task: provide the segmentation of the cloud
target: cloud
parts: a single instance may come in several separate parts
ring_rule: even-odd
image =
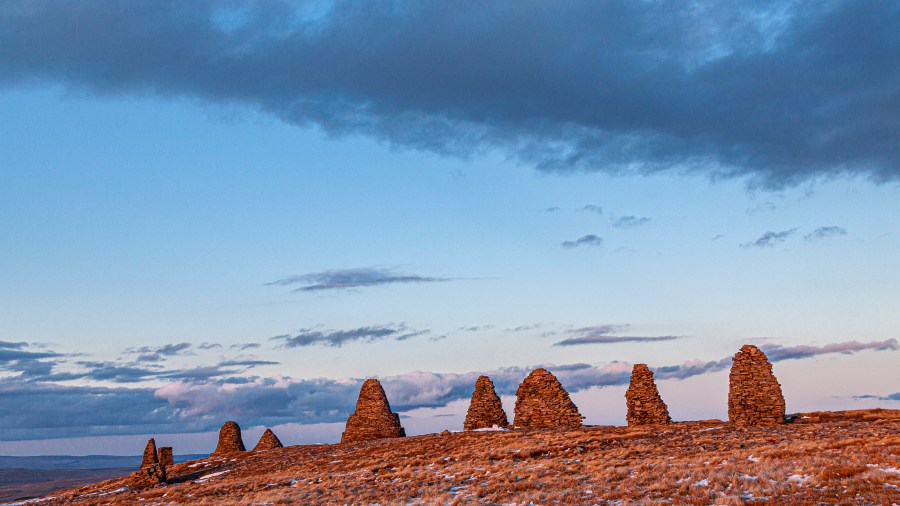
[[[416,330],[410,329],[404,324],[392,324],[368,326],[347,330],[338,330],[322,331],[310,329],[301,329],[296,334],[274,336],[269,340],[282,341],[284,346],[288,348],[303,347],[315,345],[322,345],[334,347],[340,347],[351,342],[374,342],[389,339],[400,341],[423,335],[429,334],[431,330]]]
[[[783,242],[789,237],[793,235],[796,232],[796,228],[778,232],[768,231],[766,232],[754,241],[741,244],[741,247],[746,248],[759,248],[770,247]]]
[[[138,354],[137,361],[153,362],[163,360],[167,357],[182,355],[192,355],[192,344],[185,342],[174,344],[168,344],[157,347],[153,347],[145,346],[137,348],[130,348],[125,350],[125,354]]]
[[[235,349],[240,351],[244,351],[250,349],[257,349],[261,347],[261,344],[257,343],[245,343],[241,344],[235,344],[228,347],[231,349]]]
[[[603,208],[600,206],[592,204],[588,204],[579,209],[580,211],[584,211],[591,212],[600,215],[604,214],[603,213]]]
[[[900,392],[895,393],[883,396],[867,394],[863,395],[856,395],[852,398],[861,399],[873,399],[887,401],[900,401]]]
[[[561,208],[557,206],[552,206],[554,207],[549,207],[544,209],[544,212],[549,213],[553,213],[557,212],[561,210]]]
[[[197,346],[198,349],[207,350],[217,348],[221,348],[222,346],[221,344],[206,342],[204,342]]]
[[[457,330],[467,332],[481,332],[491,330],[495,328],[495,325],[489,324],[485,325],[479,325],[464,327],[458,327]]]
[[[849,354],[865,350],[888,351],[894,351],[898,349],[898,343],[897,339],[889,339],[882,341],[876,341],[865,343],[861,343],[857,341],[850,341],[819,346],[802,345],[787,347],[775,344],[764,344],[759,347],[769,358],[773,362],[792,359],[808,358],[819,355],[836,353]]]
[[[638,217],[631,215],[627,216],[624,216],[617,218],[612,221],[612,225],[617,228],[631,228],[643,225],[648,223],[652,220],[647,217]]]
[[[813,241],[825,239],[838,236],[845,236],[848,232],[844,227],[836,226],[824,226],[816,229],[809,234],[804,235],[804,240],[809,241]]]
[[[849,0],[829,2],[634,2],[630,0],[547,2],[384,2],[376,0],[293,2],[273,0],[239,7],[229,2],[120,2],[116,0],[35,0],[0,8],[0,86],[26,86],[50,82],[101,95],[191,97],[213,103],[244,104],[297,126],[317,125],[332,135],[360,134],[405,147],[464,157],[497,149],[522,162],[550,172],[599,171],[610,173],[701,173],[719,177],[751,176],[758,184],[776,187],[824,176],[860,174],[884,181],[900,177],[900,151],[895,140],[900,120],[900,68],[894,63],[900,50],[900,6],[888,0]]]
[[[12,342],[4,341],[0,340],[0,349],[21,349],[28,346],[28,343],[24,342]]]
[[[564,241],[561,245],[565,248],[575,248],[581,246],[600,246],[603,242],[603,238],[593,234],[585,235],[574,241]]]
[[[449,278],[442,278],[396,273],[389,269],[367,268],[330,270],[286,277],[266,284],[270,285],[289,286],[300,284],[305,285],[295,289],[295,292],[317,291],[326,290],[345,289],[403,283],[417,283],[449,281]]]
[[[568,330],[566,333],[574,336],[555,343],[554,346],[568,346],[590,344],[609,344],[629,342],[645,343],[650,342],[668,341],[682,338],[685,336],[626,336],[610,335],[627,329],[630,325],[623,325],[607,324]]]

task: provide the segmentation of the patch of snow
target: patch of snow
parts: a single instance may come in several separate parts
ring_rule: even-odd
[[[488,432],[505,431],[509,431],[509,429],[500,427],[499,427],[495,425],[493,427],[487,428],[481,428],[472,430],[472,432]]]
[[[746,474],[741,474],[739,477],[740,480],[747,481],[756,480],[759,479],[755,476],[750,475]]]
[[[787,478],[788,481],[797,483],[798,485],[802,486],[813,477],[806,475],[793,474]]]
[[[751,462],[758,463],[759,461],[760,460],[752,455],[751,455],[747,457],[747,460]]]
[[[704,429],[701,429],[700,432],[716,430],[722,429],[724,427],[719,426],[717,427],[712,427]]]
[[[693,486],[707,487],[709,486],[708,479],[703,479],[693,483]]]
[[[205,475],[195,480],[193,480],[193,483],[202,483],[213,477],[222,475],[232,471],[228,470],[223,470],[225,471],[221,471]]]

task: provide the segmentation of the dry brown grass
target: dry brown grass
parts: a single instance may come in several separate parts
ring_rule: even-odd
[[[113,480],[61,493],[38,504],[260,504],[648,504],[652,503],[737,505],[768,502],[779,504],[900,504],[900,410],[809,413],[793,424],[761,428],[737,428],[719,421],[688,422],[650,428],[596,427],[559,431],[469,432],[349,444],[296,446],[245,455],[237,459],[206,459],[177,465],[168,471],[173,483],[142,491],[128,491],[126,479]]]

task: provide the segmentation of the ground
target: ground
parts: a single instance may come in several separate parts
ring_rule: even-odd
[[[900,409],[804,413],[795,422],[773,427],[740,428],[715,420],[633,428],[596,426],[572,430],[496,431],[449,433],[348,444],[298,446],[241,454],[228,458],[210,458],[178,464],[168,470],[170,483],[143,490],[129,490],[127,477],[62,492],[28,502],[43,505],[68,504],[424,504],[716,504],[731,505],[767,502],[781,504],[900,504]]]

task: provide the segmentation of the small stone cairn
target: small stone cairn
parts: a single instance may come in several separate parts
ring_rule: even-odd
[[[220,430],[218,441],[216,450],[210,456],[219,456],[232,454],[246,451],[241,435],[241,430],[238,424],[233,421],[227,421]]]
[[[517,427],[538,429],[562,427],[569,428],[576,428],[581,427],[583,418],[565,390],[554,375],[542,368],[531,372],[519,386],[516,393],[515,415],[514,424]]]
[[[362,386],[356,406],[356,411],[349,416],[345,430],[342,434],[341,443],[350,442],[372,440],[384,438],[405,437],[405,431],[400,424],[399,416],[391,411],[389,403],[382,387],[377,379],[367,379]]]
[[[261,451],[283,447],[283,445],[279,439],[271,429],[267,428],[254,448],[253,451]]]
[[[174,465],[173,451],[173,447],[159,447],[158,452],[158,460],[160,465],[164,468],[170,467]]]
[[[634,364],[629,387],[625,394],[627,405],[627,421],[629,426],[661,424],[672,423],[666,405],[660,396],[653,378],[653,373],[646,364]]]
[[[166,478],[165,469],[160,463],[158,457],[155,441],[152,437],[146,445],[138,471],[134,472],[129,476],[130,480],[130,485],[132,489],[142,489],[154,486],[165,482]]]
[[[785,402],[780,385],[772,371],[772,365],[763,352],[753,345],[746,345],[734,356],[729,378],[728,412],[730,421],[738,425],[750,426],[779,424],[785,422]]]
[[[496,393],[492,382],[489,377],[483,375],[478,378],[475,384],[475,387],[464,424],[464,430],[472,430],[484,428],[504,428],[508,426],[508,421],[500,399]]]

